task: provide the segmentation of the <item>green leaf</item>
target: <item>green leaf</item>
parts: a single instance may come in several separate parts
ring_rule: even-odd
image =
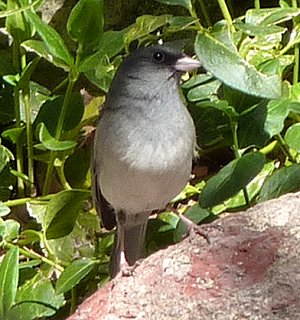
[[[10,208],[6,206],[3,202],[0,201],[0,217],[6,216],[7,215],[11,212]]]
[[[4,146],[0,145],[0,172],[4,169],[9,162],[10,160],[10,158],[8,154],[7,150]]]
[[[92,53],[96,47],[102,35],[103,31],[104,22],[103,11],[103,0],[80,0],[75,6],[72,10],[67,24],[67,29],[72,38],[80,43],[81,47],[81,53],[83,57],[88,55]]]
[[[57,294],[64,293],[68,291],[77,285],[84,277],[88,275],[97,263],[97,261],[86,259],[82,260],[75,260],[71,265],[66,268],[57,281],[56,286],[56,292]]]
[[[17,143],[22,135],[25,131],[25,129],[24,127],[20,127],[18,128],[14,128],[8,129],[2,132],[1,136],[6,139],[8,139],[15,144]]]
[[[135,40],[142,38],[149,35],[149,34],[162,27],[165,25],[167,25],[172,18],[172,15],[162,15],[158,16],[150,15],[145,15],[141,16],[136,19],[136,23],[130,28],[126,35],[125,39],[125,43],[129,44],[130,43]]]
[[[219,80],[214,80],[199,85],[195,87],[188,91],[187,97],[189,101],[193,102],[198,101],[209,99],[213,99],[212,97],[217,95],[218,89],[220,88],[221,84]]]
[[[267,98],[277,98],[281,96],[281,81],[278,75],[269,76],[258,71],[256,69],[240,56],[233,42],[230,38],[229,29],[224,27],[222,31],[218,30],[210,32],[204,31],[199,32],[196,38],[195,45],[196,54],[206,70],[210,71],[214,76],[229,86],[251,95]]]
[[[38,319],[45,317],[49,317],[57,313],[57,310],[65,304],[64,298],[62,294],[58,295],[55,292],[50,279],[45,278],[40,272],[37,275],[28,281],[18,289],[16,299],[16,303],[9,313],[9,319],[27,320]]]
[[[254,108],[253,108],[248,112],[244,113],[240,118],[239,122],[238,135],[239,139],[240,147],[243,148],[253,145],[260,147],[263,147],[268,139],[279,133],[283,130],[284,126],[284,122],[288,115],[290,110],[290,107],[293,103],[289,100],[272,100],[268,102],[264,100]]]
[[[275,163],[274,162],[269,162],[265,164],[263,169],[261,171],[247,186],[247,191],[250,203],[255,200],[260,191],[263,184],[266,178],[274,171],[275,167]],[[217,215],[225,211],[232,210],[237,210],[240,208],[244,208],[246,203],[245,202],[245,197],[242,190],[234,196],[225,201],[221,204],[214,207],[212,209],[213,214]]]
[[[263,26],[259,25],[253,25],[249,23],[236,22],[234,25],[238,30],[242,30],[244,33],[250,36],[264,36],[273,34],[278,33],[284,33],[286,30],[286,28],[281,27],[274,25],[269,25]]]
[[[245,22],[254,25],[264,26],[267,25],[273,25],[281,23],[292,19],[300,15],[300,11],[299,9],[289,8],[268,8],[264,9],[252,9],[247,11],[246,14],[245,18]]]
[[[265,163],[265,156],[258,152],[253,152],[242,156],[241,158],[232,161],[220,170],[217,174],[207,181],[206,185],[203,189],[199,197],[200,205],[202,208],[206,208],[214,206],[231,197],[235,195],[239,191],[243,188],[247,186],[250,181],[261,171]]]
[[[18,84],[19,89],[21,90],[29,86],[30,79],[40,60],[40,58],[38,57],[36,57],[25,66],[27,67],[23,70],[19,81]]]
[[[259,203],[270,199],[276,198],[286,193],[290,192],[294,192],[300,189],[300,164],[295,164],[288,167],[284,167],[277,170],[272,175],[268,177],[263,185],[259,195]]]
[[[86,72],[92,70],[102,62],[104,58],[107,62],[107,59],[112,57],[119,53],[123,49],[125,44],[124,42],[125,32],[123,31],[108,31],[103,34],[100,40],[99,45],[98,43],[99,50],[92,55],[88,57],[80,64],[79,69],[82,72]]]
[[[5,255],[1,263],[0,268],[0,319],[6,319],[8,312],[13,305],[15,300],[17,290],[19,273],[18,274],[19,260],[19,248],[15,247],[9,250]]]
[[[285,140],[289,147],[295,150],[299,153],[300,153],[300,123],[296,123],[288,128],[285,135]]]
[[[6,219],[4,222],[5,227],[5,231],[3,235],[3,239],[9,242],[17,238],[19,234],[20,227],[20,223],[15,220],[11,219]]]
[[[24,13],[29,20],[35,27],[38,33],[44,42],[49,54],[55,58],[61,61],[61,63],[67,67],[73,67],[73,59],[60,35],[50,26],[43,22],[39,16],[35,13],[31,11],[28,11]]]
[[[67,140],[61,141],[51,136],[44,123],[39,124],[39,139],[42,144],[46,149],[54,151],[64,151],[69,150],[73,148],[77,145],[76,141]]]
[[[26,41],[25,41],[20,45],[27,50],[27,51],[36,53],[38,55],[46,60],[52,64],[67,71],[69,71],[69,65],[66,65],[66,63],[57,57],[54,56],[50,53],[48,48],[45,42],[38,40],[30,39]]]
[[[74,151],[67,159],[64,166],[64,170],[66,178],[70,185],[74,188],[86,188],[90,187],[90,173],[91,153],[91,149],[86,147],[82,148],[76,148]]]
[[[18,1],[12,0],[8,0],[7,3],[7,11],[5,12],[13,12],[13,14],[8,15],[6,19],[6,30],[10,33],[13,38],[17,38],[20,42],[25,40],[32,36],[32,29],[31,31],[32,26],[28,23],[24,17],[24,13],[20,11],[21,7],[20,2]]]
[[[51,136],[55,136],[57,124],[61,113],[61,109],[64,102],[64,96],[58,96],[51,100],[47,100],[41,107],[37,116],[34,122],[35,129],[40,123],[44,123]],[[82,96],[78,93],[74,93],[71,97],[67,109],[67,114],[70,116],[66,116],[63,126],[63,131],[67,132],[75,128],[80,122],[82,118],[84,111],[84,106]]]
[[[188,10],[192,9],[192,5],[191,0],[155,0],[161,3],[163,3],[169,5],[177,5],[182,6],[188,9]]]
[[[79,211],[81,208],[84,200],[89,196],[90,196],[90,192],[86,191],[73,189],[74,190],[64,190],[57,194],[49,201],[43,223],[44,228],[46,231],[46,235],[47,239],[54,239],[66,236],[73,230]]]

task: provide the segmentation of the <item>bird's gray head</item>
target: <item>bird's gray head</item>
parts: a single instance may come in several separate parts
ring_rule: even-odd
[[[120,67],[118,73],[125,74],[132,78],[142,78],[144,74],[148,77],[155,76],[158,81],[159,79],[158,74],[162,77],[170,77],[174,76],[179,78],[182,73],[198,68],[200,66],[200,62],[185,55],[179,51],[173,49],[165,46],[156,45],[151,47],[141,48],[134,51],[126,58]]]

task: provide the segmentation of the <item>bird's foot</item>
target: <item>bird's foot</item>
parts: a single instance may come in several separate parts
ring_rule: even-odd
[[[129,277],[134,275],[136,267],[140,265],[140,261],[136,261],[133,265],[129,265],[126,259],[124,252],[121,252],[120,265],[120,270],[119,274],[123,277]]]

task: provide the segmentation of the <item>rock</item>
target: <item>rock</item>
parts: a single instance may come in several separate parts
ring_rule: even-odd
[[[160,320],[164,319],[197,320],[296,320],[300,320],[300,193],[286,195],[274,200],[259,204],[244,212],[227,214],[208,226],[211,244],[207,243],[202,237],[195,235],[189,237],[180,243],[158,252],[145,259],[135,270],[134,275],[128,277],[120,276],[100,289],[80,305],[74,315],[68,320],[103,320],[126,319]]]

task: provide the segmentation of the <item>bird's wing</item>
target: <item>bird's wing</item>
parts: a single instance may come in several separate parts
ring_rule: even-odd
[[[113,229],[116,225],[116,219],[115,212],[111,205],[109,203],[104,197],[101,192],[101,189],[99,183],[99,169],[96,165],[95,161],[93,159],[92,166],[92,172],[93,170],[92,179],[92,187],[93,201],[98,214],[100,216],[103,226],[108,230],[109,230]]]

